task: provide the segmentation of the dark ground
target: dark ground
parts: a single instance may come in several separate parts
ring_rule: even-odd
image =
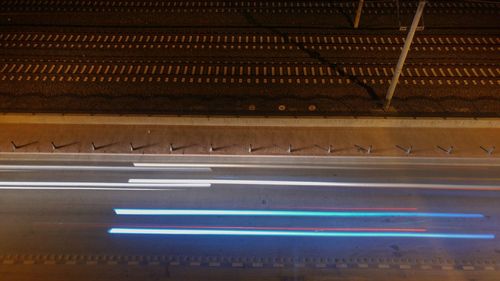
[[[392,1],[379,4],[367,2],[358,31],[351,28],[356,1],[319,1],[307,2],[306,7],[297,8],[293,2],[276,2],[256,1],[256,6],[242,7],[231,1],[219,2],[133,2],[102,5],[78,1],[40,5],[5,2],[0,5],[0,78],[0,110],[6,112],[28,112],[253,115],[332,115],[439,116],[491,117],[500,115],[498,17],[500,13],[499,5],[491,3],[470,3],[466,1],[434,1],[428,4],[423,20],[424,31],[418,31],[406,65],[411,72],[402,76],[390,111],[384,112],[381,107],[392,74],[366,74],[366,67],[395,67],[406,32],[398,30],[400,26],[409,26],[416,2],[401,5],[399,17]],[[187,73],[180,75],[153,73],[152,66],[167,67],[179,61],[190,67],[204,62],[213,68],[229,65],[241,68],[268,65],[300,67],[311,65],[340,71],[332,75],[307,72],[294,76],[278,75],[275,82],[262,82],[274,78],[269,74],[246,72],[233,74]],[[136,73],[119,75],[80,70],[82,64],[90,65],[117,66],[141,65],[143,69]],[[34,65],[54,60],[55,69],[48,74]],[[424,67],[442,69],[446,72],[423,76]],[[340,37],[340,41],[326,42],[316,36]],[[220,38],[188,42],[197,36]],[[67,64],[81,66],[78,70],[64,70]],[[473,69],[485,68],[485,73],[471,74]],[[128,35],[129,39],[121,41],[109,38]],[[349,69],[352,65],[365,68],[363,72]],[[171,35],[172,39],[152,39],[156,37]],[[377,38],[377,42],[366,42],[366,37]],[[108,39],[89,39],[100,35]],[[150,35],[151,41],[138,37]],[[74,39],[79,34],[87,39]],[[485,37],[488,41],[473,41]],[[464,75],[464,69],[472,75]],[[327,82],[332,77],[335,83]],[[258,36],[264,36],[263,43]]]

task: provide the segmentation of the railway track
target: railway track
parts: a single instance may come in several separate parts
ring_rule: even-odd
[[[2,58],[0,62],[0,81],[61,82],[88,83],[94,82],[101,83],[158,83],[225,84],[317,84],[326,85],[349,84],[358,81],[368,84],[388,85],[393,74],[394,64],[366,63],[345,63],[326,65],[319,62],[305,62],[289,61],[273,62],[208,60],[210,61],[182,60],[150,60],[102,59],[14,59]],[[500,86],[500,67],[495,64],[453,64],[431,63],[410,63],[405,66],[400,83],[418,85],[483,85]]]
[[[167,13],[194,13],[202,12],[215,13],[238,13],[245,12],[271,14],[284,14],[288,13],[307,14],[338,14],[354,12],[357,6],[357,1],[328,1],[324,0],[304,1],[261,1],[210,1],[206,0],[198,1],[154,1],[150,0],[140,1],[120,1],[102,0],[98,1],[78,0],[4,0],[0,5],[0,12],[6,13],[15,12],[81,12],[85,13],[94,12],[108,13],[113,12]],[[499,14],[499,4],[491,2],[453,1],[430,1],[427,5],[426,14]],[[397,14],[398,5],[393,1],[376,1],[366,1],[363,13],[370,14]],[[416,2],[400,1],[399,12],[403,14],[412,14],[416,7]]]
[[[0,81],[109,82],[216,83],[272,84],[348,84],[358,79],[364,83],[386,85],[393,74],[394,60],[399,54],[405,38],[399,35],[357,35],[313,33],[211,32],[148,31],[143,33],[130,31],[103,31],[97,32],[85,31],[13,31],[8,29],[0,32],[0,48],[12,55],[0,59]],[[402,75],[402,83],[424,85],[498,85],[499,64],[493,59],[500,49],[500,37],[490,35],[419,35],[414,40],[412,54],[417,60],[408,62]],[[40,56],[32,57],[39,51]],[[82,59],[82,54],[86,55],[87,59]]]
[[[0,2],[0,24],[6,26],[87,26],[174,27],[287,27],[292,26],[300,28],[310,27],[324,29],[352,29],[352,21],[359,1],[353,0],[329,1],[325,0],[299,1],[278,0],[266,1],[262,0],[248,1],[211,1],[207,0],[197,1],[186,1],[120,0],[8,0]],[[439,1],[431,1],[425,6],[425,25],[435,30],[449,31],[451,26],[463,31],[481,29],[486,33],[496,32],[497,19],[500,14],[500,4],[492,2],[459,0],[461,1],[443,0]],[[393,0],[374,0],[364,2],[362,28],[378,30],[382,29],[393,30],[408,25],[415,10],[417,1],[400,1],[399,6]]]
[[[87,32],[11,31],[0,32],[0,47],[6,54],[0,58],[0,83],[4,85],[0,100],[9,111],[116,112],[124,113],[221,114],[314,114],[367,115],[380,114],[380,110],[374,101],[374,94],[379,96],[389,85],[395,63],[393,55],[398,56],[404,37],[393,35],[290,34],[282,35],[258,33],[151,31],[142,33],[126,31]],[[450,116],[495,116],[499,102],[494,96],[499,85],[500,65],[493,59],[498,49],[499,40],[496,36],[424,35],[416,37],[413,54],[419,53],[424,57],[433,54],[437,59],[409,59],[401,76],[399,91],[395,101],[399,114],[417,116],[446,114]],[[315,58],[314,52],[322,55]]]
[[[0,48],[11,49],[20,49],[24,48],[41,49],[147,49],[200,49],[288,50],[305,48],[314,50],[353,51],[400,51],[405,40],[404,36],[392,35],[363,35],[341,34],[281,33],[277,34],[221,32],[214,33],[208,32],[120,32],[33,32],[4,31],[0,33]],[[448,52],[452,51],[461,52],[500,52],[500,37],[489,35],[418,35],[412,44],[413,50],[419,52]]]
[[[27,111],[89,111],[157,113],[198,113],[237,114],[241,111],[268,114],[291,112],[321,114],[380,114],[379,104],[392,78],[395,65],[405,39],[406,34],[396,31],[394,24],[398,10],[394,1],[367,1],[363,13],[363,20],[376,30],[352,30],[350,19],[356,10],[357,1],[206,1],[181,1],[7,0],[0,3],[0,24],[0,86],[0,109]],[[442,0],[427,3],[425,21],[433,28],[417,33],[399,83],[398,92],[394,104],[400,114],[432,114],[491,116],[499,112],[500,62],[497,55],[500,50],[500,37],[491,31],[491,23],[500,13],[500,3]],[[415,13],[416,1],[401,1],[399,14],[407,17]],[[446,30],[452,22],[469,23],[468,16],[478,19],[478,23],[461,30]],[[440,21],[445,13],[449,21]]]

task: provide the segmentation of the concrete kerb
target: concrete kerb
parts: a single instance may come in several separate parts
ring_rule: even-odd
[[[215,155],[189,154],[157,154],[103,153],[64,153],[38,152],[34,153],[26,152],[0,152],[0,159],[11,161],[39,161],[39,160],[56,162],[61,161],[67,162],[76,161],[104,161],[128,163],[133,162],[162,163],[189,164],[196,164],[212,166],[224,165],[229,164],[233,166],[272,165],[286,166],[289,165],[297,165],[320,168],[328,167],[330,165],[360,166],[359,164],[376,166],[385,165],[390,165],[397,166],[401,165],[420,166],[426,166],[430,163],[434,166],[476,166],[495,167],[500,166],[500,158],[470,157],[415,157],[411,158],[404,156],[400,157],[394,156],[346,156],[318,157],[314,155]],[[214,165],[215,160],[218,164]]]
[[[75,115],[53,114],[28,114],[6,113],[0,116],[0,124],[69,124],[92,125],[151,125],[174,126],[213,126],[244,127],[248,126],[253,127],[351,127],[356,128],[367,127],[374,128],[381,127],[394,128],[398,127],[403,128],[500,128],[500,119],[496,118],[483,118],[479,119],[467,118],[387,118],[365,117],[326,117],[322,118],[314,117],[299,117],[295,118],[275,117],[194,117],[152,116],[114,115]]]
[[[309,118],[195,117],[83,115],[41,114],[5,114],[0,116],[0,151],[22,153],[48,152],[57,153],[94,153],[171,154],[193,155],[200,154],[253,155],[303,155],[326,156],[398,156],[403,154],[409,157],[498,157],[494,147],[499,147],[500,119],[454,119],[370,118]]]

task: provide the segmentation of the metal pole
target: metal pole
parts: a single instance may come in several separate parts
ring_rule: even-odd
[[[419,4],[410,29],[405,41],[404,45],[397,64],[395,71],[388,90],[386,96],[386,100],[384,108],[385,110],[389,109],[391,101],[393,97],[394,93],[396,87],[405,61],[410,47],[416,30],[423,12],[426,1],[424,0],[420,0]]]
[[[354,23],[354,28],[358,28],[361,14],[364,3],[364,0],[359,0]]]

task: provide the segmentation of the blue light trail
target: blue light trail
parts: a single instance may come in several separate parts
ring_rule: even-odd
[[[149,228],[111,228],[107,233],[114,234],[135,234],[158,235],[210,235],[233,236],[277,236],[300,237],[355,237],[408,238],[435,238],[458,239],[495,239],[495,234],[474,234],[452,233],[425,233],[391,232],[324,232],[302,231],[278,231],[256,230],[218,230],[196,229],[171,229]]]
[[[116,208],[114,210],[117,215],[139,215],[162,216],[190,215],[205,216],[280,216],[303,217],[419,217],[442,218],[484,218],[484,214],[466,213],[447,213],[425,212],[355,212],[333,211],[300,211],[278,210],[212,210],[182,209],[126,209]]]

